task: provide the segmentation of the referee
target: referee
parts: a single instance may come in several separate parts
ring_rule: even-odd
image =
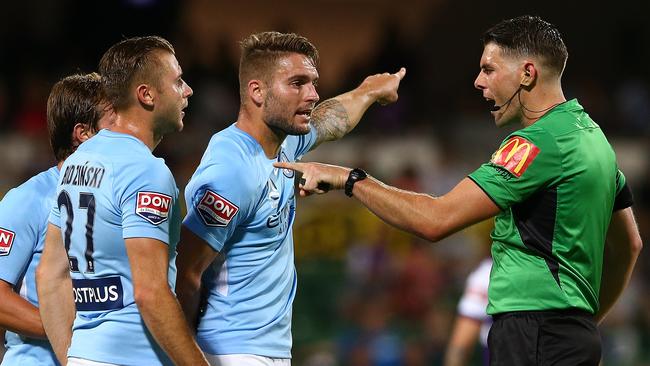
[[[433,241],[437,241],[461,229],[492,216],[496,216],[492,239],[493,268],[490,276],[488,313],[495,317],[488,339],[491,365],[598,365],[601,354],[601,343],[597,326],[628,283],[642,244],[631,208],[632,196],[623,174],[619,171],[614,152],[601,130],[576,100],[566,100],[561,87],[561,78],[568,54],[558,29],[538,17],[522,16],[500,22],[483,35],[484,48],[475,85],[487,100],[495,103],[491,112],[498,127],[518,122],[522,128],[506,138],[488,162],[472,173],[447,194],[437,197],[391,188],[359,170],[315,163],[277,163],[278,167],[289,168],[303,172],[300,194],[325,193],[326,182],[330,189],[343,189],[388,223]]]

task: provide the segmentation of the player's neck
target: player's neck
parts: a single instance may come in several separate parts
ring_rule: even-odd
[[[117,113],[114,124],[109,127],[108,129],[114,132],[126,134],[133,136],[141,141],[152,151],[153,151],[163,137],[159,136],[156,136],[153,130],[153,123],[145,119],[139,117],[127,112],[121,113]]]
[[[276,157],[279,151],[281,145],[286,137],[286,134],[272,129],[261,119],[261,116],[252,116],[247,112],[242,110],[239,114],[238,119],[236,123],[236,127],[252,136],[260,145],[264,151],[266,157],[272,159]]]

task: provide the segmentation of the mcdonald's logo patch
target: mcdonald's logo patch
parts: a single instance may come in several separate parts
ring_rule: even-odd
[[[507,140],[492,156],[491,163],[495,165],[500,166],[515,176],[520,177],[534,160],[541,150],[532,143],[523,137],[515,136]]]

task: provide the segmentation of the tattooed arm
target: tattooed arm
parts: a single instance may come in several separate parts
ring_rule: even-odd
[[[386,73],[369,76],[355,89],[320,103],[313,111],[311,115],[311,122],[318,134],[318,139],[312,149],[326,141],[331,141],[339,139],[348,133],[356,126],[367,109],[375,102],[385,105],[397,101],[398,97],[397,91],[399,84],[406,72],[405,68],[401,68],[397,73],[392,74]]]

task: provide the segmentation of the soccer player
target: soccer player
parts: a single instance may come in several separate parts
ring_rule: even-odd
[[[312,163],[280,163],[275,166],[303,171],[305,181],[300,187],[302,195],[325,192],[324,188],[343,189],[348,196],[353,196],[386,222],[430,240],[436,241],[476,222],[496,215],[492,248],[493,266],[490,279],[488,312],[495,319],[488,338],[491,363],[495,365],[598,365],[602,349],[597,326],[615,302],[628,282],[642,245],[631,207],[631,193],[623,175],[618,169],[615,154],[601,130],[575,99],[566,101],[561,86],[561,77],[567,58],[567,51],[558,29],[538,17],[522,16],[500,22],[485,33],[483,52],[475,85],[487,100],[495,102],[492,112],[497,127],[517,122],[523,127],[506,138],[488,163],[484,164],[444,196],[436,197],[395,189],[367,176],[362,170]]]
[[[484,258],[479,265],[468,277],[464,291],[458,305],[457,315],[447,347],[444,364],[446,366],[457,366],[468,365],[470,361],[478,340],[483,352],[481,357],[484,365],[488,365],[489,361],[487,345],[487,337],[493,319],[486,313],[488,302],[488,292],[489,278],[492,265],[492,258]]]
[[[290,330],[293,298],[296,290],[296,274],[293,258],[292,227],[295,213],[294,172],[287,170],[275,169],[272,164],[279,161],[294,161],[323,142],[340,138],[354,128],[367,108],[375,102],[386,104],[397,100],[397,88],[406,71],[370,76],[356,89],[315,106],[320,97],[316,91],[318,51],[306,38],[295,34],[265,32],[252,35],[243,40],[239,74],[241,106],[237,122],[213,136],[199,166],[186,187],[185,195],[188,208],[179,249],[177,293],[190,324],[198,324],[197,340],[211,364],[220,366],[273,365],[290,365],[292,339]],[[199,320],[202,285],[207,303]]]
[[[58,164],[33,177],[18,187],[9,191],[0,203],[0,297],[2,301],[0,308],[0,328],[7,328],[6,342],[7,350],[1,365],[57,365],[56,358],[48,341],[39,314],[35,278],[35,271],[41,257],[49,213],[55,201],[55,190],[63,161],[83,142],[112,123],[114,115],[101,96],[101,80],[97,73],[68,76],[60,80],[52,87],[47,104],[47,121],[51,145]]]
[[[177,199],[178,191],[174,180],[163,160],[153,156],[152,151],[165,135],[183,129],[183,112],[193,91],[182,78],[182,72],[171,44],[159,36],[129,38],[114,45],[103,55],[99,65],[104,91],[116,114],[114,124],[77,149],[64,163],[56,192],[56,202],[51,212],[42,261],[37,271],[38,294],[41,300],[41,315],[46,332],[61,363],[71,365],[208,365],[194,340],[173,292],[175,272],[174,260],[180,225],[180,212]]]

